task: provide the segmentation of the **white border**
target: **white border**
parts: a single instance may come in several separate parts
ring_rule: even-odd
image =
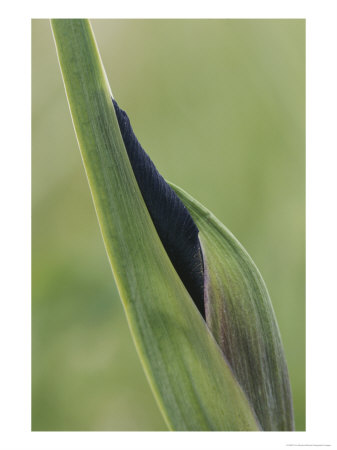
[[[288,444],[330,444],[336,447],[336,341],[336,292],[337,216],[336,209],[337,177],[336,173],[337,77],[337,11],[335,0],[305,1],[213,1],[170,1],[166,6],[159,2],[139,1],[108,2],[99,0],[73,5],[68,1],[60,0],[52,5],[42,1],[6,3],[7,11],[2,13],[1,40],[1,87],[6,100],[1,102],[2,145],[1,154],[2,167],[1,174],[1,288],[0,343],[1,347],[0,420],[0,448],[6,450],[115,449],[139,449],[204,448],[214,444],[226,449],[283,449]],[[50,432],[30,432],[30,18],[67,17],[116,18],[120,17],[261,18],[305,18],[307,22],[307,350],[307,431],[295,433],[168,433]]]

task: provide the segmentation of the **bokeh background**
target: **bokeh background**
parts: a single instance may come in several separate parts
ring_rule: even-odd
[[[206,206],[231,230],[246,248],[258,266],[268,287],[279,324],[287,358],[292,386],[297,430],[305,430],[305,20],[92,20],[92,24],[114,96],[122,108],[126,110],[138,138],[164,177],[185,189]],[[73,129],[48,20],[32,20],[32,372],[32,430],[167,430],[147,382],[134,347],[105,252]]]

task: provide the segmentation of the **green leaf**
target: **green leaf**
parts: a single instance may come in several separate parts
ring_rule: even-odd
[[[169,427],[174,430],[259,430],[259,425],[247,399],[204,321],[175,271],[159,239],[137,185],[121,136],[111,98],[111,93],[90,24],[87,20],[60,20],[52,20],[52,26],[62,73],[73,122],[104,242],[134,340],[148,379]]]
[[[211,213],[183,190],[171,184],[172,187],[188,209],[198,227],[203,252],[205,272],[205,299],[206,319],[208,326],[231,366],[235,375],[250,401],[260,422],[263,430],[294,430],[292,401],[289,378],[279,331],[267,289],[258,269],[244,248],[225,226]]]

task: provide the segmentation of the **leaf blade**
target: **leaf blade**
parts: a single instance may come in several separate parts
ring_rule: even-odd
[[[68,20],[59,19],[51,21],[62,73],[75,130],[105,245],[133,338],[151,386],[169,427],[176,430],[259,430],[259,426],[247,399],[228,366],[207,327],[174,269],[159,239],[140,193],[128,159],[111,100],[111,93],[89,22],[85,20]]]

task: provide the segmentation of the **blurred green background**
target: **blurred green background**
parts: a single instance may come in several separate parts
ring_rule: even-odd
[[[164,177],[185,189],[214,213],[236,236],[246,248],[259,268],[269,289],[283,339],[292,385],[297,430],[305,430],[305,20],[93,20],[92,24],[114,96],[122,108],[128,113],[136,135]],[[106,255],[71,121],[49,23],[45,20],[32,20],[32,27],[32,337],[32,430],[167,430],[147,382],[134,347]]]

